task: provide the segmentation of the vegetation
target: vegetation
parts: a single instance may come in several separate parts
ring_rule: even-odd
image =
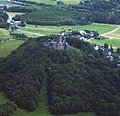
[[[94,39],[90,41],[93,43],[95,43],[99,45],[105,45],[103,44],[108,43],[110,45],[112,45],[116,50],[120,45],[120,40],[116,39],[110,39],[98,40]]]
[[[7,99],[3,93],[1,91],[0,96],[0,102],[1,100],[0,105],[0,115],[3,116],[4,114],[4,116],[12,114],[14,111],[14,109],[15,111],[17,107],[16,104],[13,104],[15,103]]]
[[[42,86],[46,78],[47,91],[46,91],[48,106],[50,113],[58,115],[71,114],[79,112],[94,112],[98,115],[107,116],[105,115],[114,116],[112,115],[119,116],[120,113],[119,104],[120,106],[119,91],[120,68],[115,67],[114,62],[109,61],[104,55],[94,50],[90,44],[71,37],[66,39],[71,47],[67,50],[55,50],[44,47],[44,43],[50,38],[56,38],[56,36],[49,36],[47,37],[41,37],[34,39],[29,40],[23,44],[15,51],[9,56],[3,59],[0,63],[0,76],[1,74],[0,82],[0,86],[2,91],[4,91],[8,98],[14,101],[18,106],[27,110],[28,111],[34,111],[39,105],[38,103],[43,104],[38,101],[43,97],[38,95],[43,91]]]
[[[22,15],[17,15],[12,19],[17,20],[22,20],[28,23],[28,24],[41,25],[59,25],[57,26],[64,25],[71,25],[82,24],[80,25],[88,24],[88,22],[91,22],[91,13],[89,12],[78,12],[74,10],[70,10],[64,9],[54,7],[46,8],[44,7],[34,12],[28,13],[26,13]]]
[[[7,23],[8,16],[7,13],[0,9],[0,28],[6,28],[10,25]]]
[[[17,12],[21,13],[22,11],[22,13],[35,11],[36,9],[36,7],[30,6],[25,7],[27,6],[13,6],[8,9],[6,10],[9,12]]]
[[[28,0],[30,1],[38,3],[42,3],[47,4],[56,5],[57,0],[43,0],[45,1],[41,0]],[[80,1],[78,0],[59,0],[62,2],[66,4],[79,4]]]
[[[11,36],[9,34],[8,30],[4,29],[5,28],[0,28],[0,43],[3,39],[4,40],[11,38]]]
[[[20,20],[24,20],[28,23],[31,24],[48,25],[76,25],[78,24],[83,25],[88,24],[93,22],[98,23],[105,23],[116,24],[120,24],[120,15],[119,17],[120,12],[119,8],[120,6],[119,4],[120,2],[115,0],[103,1],[99,0],[96,0],[92,1],[87,1],[83,2],[78,5],[66,5],[60,2],[57,5],[57,7],[53,6],[49,6],[43,7],[35,12],[30,13],[26,13],[26,14],[21,16],[17,16],[13,19]],[[61,8],[62,6],[62,10]],[[49,9],[50,7],[50,11]]]
[[[13,41],[9,41],[2,43],[0,43],[0,59],[2,57],[6,57],[7,56],[13,51],[17,49],[17,47],[18,47],[25,41],[19,40],[15,40]]]

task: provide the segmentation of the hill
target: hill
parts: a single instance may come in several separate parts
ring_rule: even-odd
[[[17,50],[12,52],[12,54],[0,61],[0,89],[5,93],[7,97],[13,101],[20,107],[28,111],[34,111],[38,105],[39,101],[39,95],[42,91],[41,90],[42,84],[46,78],[47,90],[46,94],[47,98],[47,105],[49,110],[51,114],[60,115],[67,114],[71,114],[79,112],[94,112],[100,116],[107,116],[105,115],[114,116],[120,116],[120,99],[119,95],[120,87],[120,69],[114,66],[114,62],[110,61],[100,53],[94,50],[91,44],[87,43],[71,37],[66,39],[70,46],[66,50],[52,49],[45,47],[45,42],[50,38],[55,40],[56,36],[48,36],[29,40],[20,46]],[[12,107],[16,105],[12,105]]]

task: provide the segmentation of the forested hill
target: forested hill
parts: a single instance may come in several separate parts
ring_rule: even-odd
[[[47,84],[47,99],[49,110],[52,114],[70,114],[78,112],[94,112],[100,116],[120,116],[120,69],[114,66],[114,63],[105,58],[103,55],[93,50],[92,46],[88,43],[78,40],[74,38],[67,38],[67,42],[68,42],[70,46],[67,50],[56,50],[50,49],[44,46],[47,39],[51,38],[55,38],[55,36],[50,36],[48,37],[42,37],[35,39],[29,40],[20,46],[17,50],[12,52],[12,54],[7,57],[0,62],[0,89],[13,101],[20,107],[25,109],[31,111],[35,110],[38,104],[41,85],[44,79],[46,78]]]

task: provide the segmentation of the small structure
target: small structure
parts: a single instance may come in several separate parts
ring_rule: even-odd
[[[56,38],[52,39],[48,39],[48,40],[45,44],[45,46],[50,48],[53,49],[67,49],[67,44],[66,39],[63,34],[59,34]]]

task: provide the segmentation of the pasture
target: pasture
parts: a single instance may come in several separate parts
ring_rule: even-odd
[[[116,31],[107,35],[109,37],[115,38],[120,40],[120,29]],[[119,44],[119,46],[120,46],[120,45]]]
[[[27,32],[31,32],[31,34],[37,33],[38,34],[47,35],[56,34],[62,31],[70,29],[75,30],[90,30],[97,31],[101,34],[107,33],[108,32],[118,27],[117,25],[108,25],[94,24],[90,24],[92,25],[88,25],[80,26],[81,25],[73,26],[42,26],[38,25],[37,27],[34,25],[28,25],[25,27],[20,27],[19,29]]]
[[[120,40],[116,39],[111,39],[97,40],[93,39],[92,41],[91,39],[91,43],[94,43],[100,45],[104,45],[105,43],[109,45],[112,45],[115,50],[116,48],[120,47]]]
[[[5,28],[0,28],[0,40],[10,39],[11,37],[8,30],[4,29]]]
[[[21,40],[15,40],[13,41],[9,41],[2,43],[0,43],[0,58],[8,56],[11,52],[17,49],[17,47],[18,47],[23,43],[25,42]]]
[[[44,3],[49,4],[56,5],[56,1],[54,0],[28,0],[31,1],[39,3]],[[59,0],[66,4],[79,4],[81,2],[78,0]]]

